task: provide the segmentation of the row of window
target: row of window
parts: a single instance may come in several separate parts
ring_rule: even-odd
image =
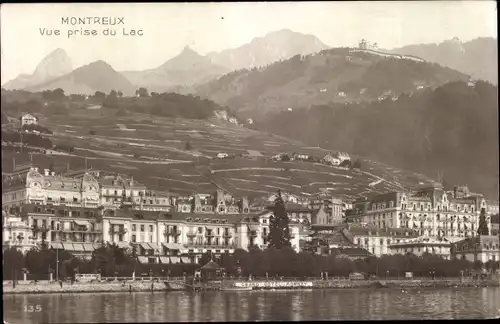
[[[418,206],[415,202],[412,205],[412,210],[416,211],[419,207],[420,211],[430,211],[432,210],[431,205],[430,203],[420,203]],[[473,207],[475,206],[470,206],[467,209],[467,205],[463,206],[463,209],[461,205],[457,205],[457,210],[458,212],[462,212],[462,211],[466,213],[469,212],[474,213],[475,208]],[[373,203],[372,206],[372,211],[386,209],[387,206],[385,202],[381,203]],[[437,210],[441,212],[441,208],[444,211],[448,211],[448,206],[445,206],[441,207],[441,205],[437,205]],[[394,202],[390,200],[388,209],[389,208],[394,208]],[[407,204],[402,204],[402,209],[406,209]],[[451,205],[450,207],[452,209],[453,209]]]
[[[68,216],[66,217],[72,216],[76,216],[78,217],[82,215],[81,212],[82,211],[74,210],[71,211],[63,209],[59,209],[57,213],[60,216]],[[92,217],[96,216],[95,212],[87,210],[83,212],[83,216],[92,218]],[[55,209],[51,208],[47,208],[45,211],[50,214],[56,214]],[[36,208],[35,206],[35,213],[41,213],[43,212],[42,208],[37,206]]]

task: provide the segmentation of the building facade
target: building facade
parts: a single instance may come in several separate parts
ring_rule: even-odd
[[[264,248],[268,246],[269,218],[272,213],[248,214],[184,213],[140,210],[136,210],[125,204],[118,208],[88,208],[59,205],[24,204],[20,208],[19,215],[11,216],[7,222],[7,213],[3,212],[4,220],[4,246],[16,246],[26,252],[30,247],[45,245],[50,248],[66,250],[77,256],[90,258],[94,250],[105,243],[114,243],[135,253],[141,262],[150,263],[167,262],[171,263],[188,262],[197,262],[203,253],[210,252],[216,256],[226,253],[233,253],[236,248],[247,250],[253,246]],[[298,222],[291,221],[290,226],[291,242],[292,248],[299,252],[299,236],[300,226]]]
[[[28,113],[20,117],[20,120],[21,126],[28,125],[34,125],[38,124],[38,119],[37,117],[32,115]]]
[[[37,242],[33,238],[31,227],[29,226],[28,222],[24,221],[20,216],[14,215],[9,214],[2,210],[2,236],[3,240],[2,245],[3,251],[14,247],[20,251],[20,252],[25,253],[31,249],[37,246]]]
[[[424,188],[414,193],[402,192],[394,192],[378,195],[369,199],[356,200],[353,204],[354,213],[350,216],[355,223],[372,225],[381,228],[403,228],[416,230],[421,236],[432,236],[447,237],[451,241],[466,237],[475,236],[478,228],[481,209],[487,209],[486,200],[480,196],[463,196],[456,192],[452,194],[446,192],[439,186]],[[491,231],[491,218],[487,215],[486,220]]]
[[[482,263],[486,263],[489,261],[497,262],[500,261],[499,236],[484,236],[482,235],[471,238],[467,238],[463,240],[456,242],[452,245],[451,253],[453,258],[461,259],[465,259],[471,262],[481,261]]]

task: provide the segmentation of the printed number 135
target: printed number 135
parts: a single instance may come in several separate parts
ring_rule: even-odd
[[[41,312],[42,310],[42,306],[40,305],[27,305],[24,310],[26,311],[24,312]]]

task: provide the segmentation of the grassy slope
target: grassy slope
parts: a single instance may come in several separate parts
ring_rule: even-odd
[[[404,187],[413,187],[429,180],[419,175],[401,171],[363,159],[362,171],[353,171],[305,162],[276,162],[268,160],[249,160],[238,157],[226,160],[212,159],[218,152],[245,153],[247,148],[259,151],[267,157],[281,152],[308,152],[320,157],[327,151],[321,149],[308,147],[299,142],[251,130],[216,120],[208,121],[176,119],[155,117],[154,124],[147,115],[135,114],[120,118],[114,117],[115,110],[94,111],[73,111],[69,117],[58,116],[42,119],[40,123],[54,131],[52,138],[53,143],[70,143],[77,148],[73,156],[48,156],[37,154],[32,155],[33,162],[42,167],[54,166],[63,170],[84,167],[86,156],[88,166],[98,169],[129,174],[153,188],[179,193],[201,192],[210,193],[218,187],[223,188],[236,195],[260,196],[281,189],[288,192],[313,194],[328,188],[331,193],[348,197],[386,191]],[[12,169],[12,153],[2,152],[2,166],[5,173]],[[28,153],[16,155],[17,164],[29,160]],[[119,123],[135,131],[120,130]],[[186,141],[191,142],[192,150],[185,150]],[[387,180],[374,185],[381,175]],[[89,135],[89,130],[94,130],[97,135]]]

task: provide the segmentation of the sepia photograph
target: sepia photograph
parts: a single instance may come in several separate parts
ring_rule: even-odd
[[[491,0],[457,1],[404,1],[84,3],[4,3],[0,5],[3,324],[331,321],[422,320],[476,320],[500,318],[499,149],[497,3]]]

